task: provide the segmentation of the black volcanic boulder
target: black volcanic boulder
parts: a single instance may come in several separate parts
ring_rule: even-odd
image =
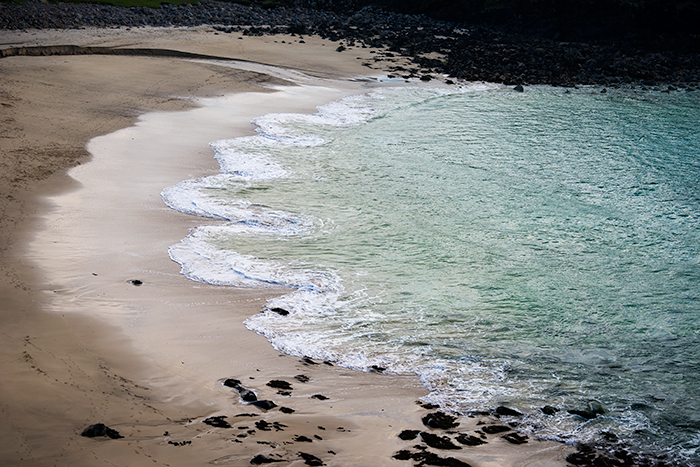
[[[495,434],[510,431],[513,429],[508,426],[502,425],[486,425],[488,426],[484,426],[480,429],[485,433],[490,434]]]
[[[221,428],[231,428],[231,426],[225,419],[228,417],[224,416],[213,416],[203,420],[203,423],[214,427]]]
[[[457,420],[457,417],[440,412],[435,412],[425,415],[422,419],[424,425],[431,428],[444,429],[448,429],[456,427],[460,424]]]
[[[420,433],[421,438],[428,446],[436,449],[449,450],[458,450],[462,448],[454,444],[450,438],[446,436],[439,436],[431,433],[425,432]]]
[[[117,432],[117,431],[108,427],[102,423],[96,423],[98,424],[91,425],[84,429],[80,436],[82,436],[91,438],[96,437],[100,437],[104,436],[113,439],[119,439],[124,437]]]

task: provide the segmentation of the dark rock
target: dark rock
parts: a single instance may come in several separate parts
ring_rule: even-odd
[[[460,424],[457,420],[457,417],[440,412],[435,412],[425,415],[422,419],[423,424],[431,428],[444,429],[448,429],[456,427]]]
[[[576,453],[572,453],[566,456],[566,462],[573,465],[593,465],[592,463],[595,458],[595,454],[589,453],[582,453],[578,452]]]
[[[375,365],[372,365],[371,367],[371,371],[379,373],[382,373],[386,371],[386,368]]]
[[[269,400],[261,400],[257,401],[251,402],[251,405],[253,405],[261,409],[266,411],[271,409],[277,407],[277,404]]]
[[[528,442],[528,438],[526,435],[522,435],[514,432],[515,433],[509,433],[501,437],[504,439],[509,442],[513,444],[523,444]]]
[[[449,450],[457,450],[461,449],[461,447],[453,443],[449,437],[442,437],[431,433],[425,432],[421,432],[420,435],[422,440],[429,446],[436,449]]]
[[[341,45],[336,48],[336,52],[341,52],[346,50],[346,47],[342,45]]]
[[[309,357],[304,357],[300,360],[305,364],[310,365],[315,365],[318,363]]]
[[[300,442],[306,442],[310,443],[314,441],[306,436],[300,435],[293,438],[293,441]]]
[[[412,453],[408,450],[401,450],[397,452],[392,456],[394,459],[401,460],[408,460],[412,459]]]
[[[221,428],[231,428],[231,426],[225,419],[228,417],[224,416],[213,416],[215,417],[210,417],[202,421],[204,423],[214,427]]]
[[[423,408],[427,410],[432,410],[440,408],[438,407],[440,406],[430,403],[423,403],[419,401],[417,403]]]
[[[228,378],[230,379],[226,379],[223,383],[224,386],[233,388],[237,388],[241,386],[241,381],[236,379]]]
[[[397,436],[401,439],[406,441],[415,439],[421,431],[417,430],[404,430]]]
[[[113,439],[119,439],[124,437],[117,432],[117,431],[108,427],[102,423],[96,423],[98,424],[91,425],[84,429],[80,436],[82,436],[91,438],[96,437],[100,437],[104,436]]]
[[[181,446],[190,445],[192,442],[189,440],[178,442],[170,440],[169,442],[168,440],[168,444],[175,446]]]
[[[503,425],[487,425],[480,429],[485,433],[490,434],[495,434],[513,430],[509,426]]]
[[[266,385],[273,388],[278,389],[288,390],[292,390],[292,388],[291,384],[285,381],[281,380],[270,380]]]
[[[280,315],[285,316],[289,315],[289,311],[282,308],[276,307],[272,308],[269,310]]]
[[[272,425],[268,422],[264,420],[260,420],[256,422],[255,423],[256,428],[257,428],[262,431],[271,431],[271,427]]]
[[[285,460],[279,459],[272,459],[261,454],[260,454],[251,459],[250,463],[254,465],[259,465],[273,463],[279,462],[283,462]]]
[[[498,415],[507,416],[520,416],[524,415],[520,412],[511,408],[503,406],[500,406],[496,408],[496,412]]]
[[[310,379],[308,376],[302,375],[296,375],[294,378],[300,382],[302,383],[306,383],[311,380]]]
[[[433,453],[427,452],[420,452],[412,455],[413,460],[418,461],[418,466],[423,466],[428,465],[433,466],[456,467],[472,467],[468,464],[460,460],[452,458],[443,458]]]
[[[253,402],[257,401],[257,397],[255,393],[251,390],[244,388],[240,387],[242,388],[237,388],[240,396],[243,401],[248,402]]]
[[[241,381],[237,379],[229,378],[231,379],[226,379],[223,383],[224,386],[232,388],[237,390],[242,400],[246,402],[252,402],[257,401],[257,397],[255,393],[251,390],[243,387]]]
[[[522,85],[518,84],[513,89],[514,91],[519,92],[524,92],[524,87]]]
[[[300,452],[297,454],[303,459],[304,459],[306,465],[313,466],[322,466],[326,465],[322,462],[322,460],[315,456],[311,454]]]
[[[540,409],[544,414],[549,415],[555,415],[560,410],[552,406],[545,406]]]
[[[280,411],[286,414],[291,414],[295,412],[295,410],[287,407],[280,407]]]
[[[488,443],[481,438],[471,435],[465,434],[461,434],[455,438],[458,442],[464,445],[471,446],[476,446]]]
[[[329,398],[321,394],[316,394],[311,396],[312,399],[325,400],[326,400]]]

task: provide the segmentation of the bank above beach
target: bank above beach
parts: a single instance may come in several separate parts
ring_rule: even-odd
[[[240,38],[203,29],[124,29],[0,32],[2,48],[73,46],[177,51],[214,57],[206,60],[145,56],[99,55],[10,56],[0,60],[2,120],[2,220],[1,231],[2,357],[0,463],[4,465],[250,465],[278,462],[288,465],[409,465],[408,461],[424,465],[562,465],[575,448],[564,444],[525,438],[498,420],[498,414],[458,418],[435,415],[440,409],[420,402],[427,392],[414,376],[346,370],[323,361],[280,354],[263,338],[245,329],[241,321],[261,311],[266,300],[281,293],[282,289],[252,290],[211,286],[187,280],[167,255],[167,249],[204,221],[167,209],[160,200],[161,189],[189,178],[212,174],[218,170],[208,145],[212,140],[252,134],[250,119],[271,112],[313,113],[318,105],[383,84],[384,69],[369,77],[364,62],[386,52],[380,49],[350,48],[341,55],[329,40],[285,35]]]
[[[382,47],[388,49],[389,58],[399,57],[405,61],[386,68],[396,75],[430,78],[434,74],[444,74],[457,79],[503,83],[510,85],[545,84],[570,87],[581,85],[660,87],[664,90],[696,89],[700,83],[700,60],[697,24],[698,8],[695,2],[570,2],[558,7],[537,1],[477,2],[408,2],[351,0],[340,2],[305,0],[242,4],[212,0],[180,5],[161,4],[158,8],[136,7],[128,8],[88,3],[49,3],[33,0],[20,3],[0,3],[0,29],[74,29],[86,27],[114,28],[211,26],[211,34],[258,36],[285,33],[300,37],[317,36],[331,42],[340,54],[354,47]],[[370,70],[376,65],[374,56],[362,63]],[[472,7],[483,11],[467,11]],[[418,11],[424,14],[403,14]]]

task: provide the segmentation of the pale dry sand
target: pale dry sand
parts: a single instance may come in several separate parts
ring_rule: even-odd
[[[208,142],[252,133],[251,118],[271,112],[313,112],[318,105],[381,85],[377,80],[347,79],[377,73],[361,65],[374,57],[369,49],[352,49],[338,54],[332,41],[284,36],[239,39],[237,35],[215,35],[205,29],[163,29],[1,32],[0,47],[31,45],[86,45],[164,48],[245,60],[250,62],[199,61],[119,56],[10,57],[0,60],[0,191],[2,215],[0,227],[0,363],[0,465],[130,465],[247,465],[259,453],[288,465],[306,465],[299,452],[312,454],[328,465],[353,466],[413,465],[390,456],[419,442],[398,439],[403,429],[428,430],[420,421],[428,411],[415,403],[427,392],[415,377],[358,372],[277,353],[262,337],[247,331],[241,323],[281,290],[252,290],[210,286],[186,280],[167,255],[167,247],[180,241],[190,228],[208,221],[168,210],[158,196],[163,188],[189,178],[217,172]],[[493,434],[486,445],[453,451],[433,450],[441,456],[458,458],[474,466],[563,465],[570,446],[534,440],[517,447]],[[263,398],[294,410],[291,414],[275,409],[265,412],[241,402],[236,391],[221,384],[225,378],[236,378]],[[122,433],[124,439],[88,438],[79,435],[86,426],[100,421]],[[463,418],[458,431],[472,433],[489,418]],[[292,383],[291,395],[282,395],[265,384],[276,378]],[[233,428],[216,428],[202,422],[210,416],[225,416]],[[299,374],[310,378],[306,383],[294,378]],[[261,421],[279,424],[267,430]],[[329,399],[311,398],[320,393]]]

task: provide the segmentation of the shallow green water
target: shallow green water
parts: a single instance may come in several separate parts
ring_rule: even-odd
[[[290,285],[290,294],[269,304],[292,311],[287,317],[269,311],[248,320],[247,325],[286,352],[335,360],[344,365],[365,369],[375,364],[397,372],[417,372],[432,391],[431,400],[463,413],[506,405],[528,413],[529,433],[561,440],[590,440],[602,431],[612,431],[627,442],[655,450],[668,449],[695,459],[700,422],[700,97],[692,93],[579,90],[534,87],[521,94],[496,86],[465,89],[463,93],[421,89],[387,89],[330,106],[317,117],[272,115],[258,121],[262,136],[213,144],[226,174],[177,186],[163,197],[180,210],[232,220],[215,227],[202,228],[170,251],[192,279],[231,285]],[[591,399],[601,402],[609,412],[589,422],[568,413],[566,409],[582,409]],[[236,169],[243,159],[261,162],[247,172]],[[548,404],[561,410],[547,417],[539,409]],[[197,198],[196,209],[174,201]]]

